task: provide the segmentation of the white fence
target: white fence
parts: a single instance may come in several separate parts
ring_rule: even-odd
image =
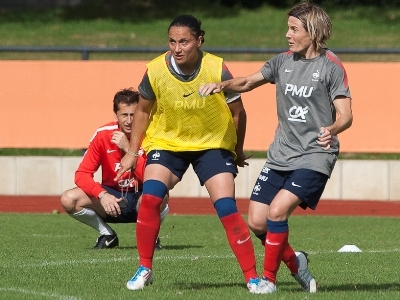
[[[0,195],[60,195],[64,190],[74,187],[74,173],[80,162],[81,157],[46,157],[18,156],[12,157],[2,156],[0,160],[1,171],[0,176]],[[340,200],[385,200],[396,201],[400,200],[400,161],[380,160],[338,160],[333,173],[322,196],[323,199]],[[248,159],[249,167],[241,168],[236,180],[236,198],[249,198],[254,184],[264,163],[264,159]],[[172,197],[208,197],[206,189],[200,185],[198,180],[191,167],[181,181],[170,193]],[[99,171],[95,175],[96,180],[101,181],[101,175]]]

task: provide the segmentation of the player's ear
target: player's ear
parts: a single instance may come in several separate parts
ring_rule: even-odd
[[[201,35],[200,35],[197,41],[197,46],[198,48],[202,45],[204,37]]]

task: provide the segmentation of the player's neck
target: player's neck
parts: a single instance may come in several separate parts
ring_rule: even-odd
[[[321,55],[324,51],[324,49],[315,50],[314,48],[308,48],[308,49],[305,53],[301,54],[301,58],[306,59],[312,59],[317,57]]]

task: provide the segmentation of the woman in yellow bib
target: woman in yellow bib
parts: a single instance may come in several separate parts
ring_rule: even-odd
[[[147,70],[138,89],[141,95],[133,120],[129,150],[121,162],[121,168],[115,180],[130,168],[135,168],[139,146],[144,135],[142,146],[148,154],[148,158],[145,170],[141,208],[139,212],[136,229],[137,246],[139,255],[139,269],[127,283],[127,289],[138,290],[153,282],[153,263],[154,245],[160,229],[160,216],[159,212],[163,197],[179,182],[191,164],[198,177],[201,185],[205,185],[218,215],[226,232],[228,241],[236,257],[244,275],[247,287],[252,294],[256,292],[259,280],[256,272],[254,251],[248,227],[236,207],[234,179],[237,172],[237,166],[242,167],[247,165],[243,147],[246,123],[246,114],[239,94],[220,93],[201,98],[198,92],[199,86],[207,82],[231,79],[232,76],[221,58],[200,50],[205,33],[201,28],[201,21],[190,15],[182,15],[173,20],[168,29],[168,42],[170,50],[151,61],[147,66]]]

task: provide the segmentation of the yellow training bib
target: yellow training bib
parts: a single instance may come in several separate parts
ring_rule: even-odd
[[[236,131],[232,116],[223,93],[216,94],[201,98],[197,90],[201,84],[220,81],[222,72],[222,58],[204,52],[199,73],[191,82],[183,82],[174,77],[170,72],[165,61],[165,54],[156,58],[147,65],[150,83],[157,99],[154,104],[149,126],[146,132],[142,145],[147,153],[152,150],[167,150],[176,152],[187,151],[198,151],[210,149],[225,149],[231,151],[235,157]]]

